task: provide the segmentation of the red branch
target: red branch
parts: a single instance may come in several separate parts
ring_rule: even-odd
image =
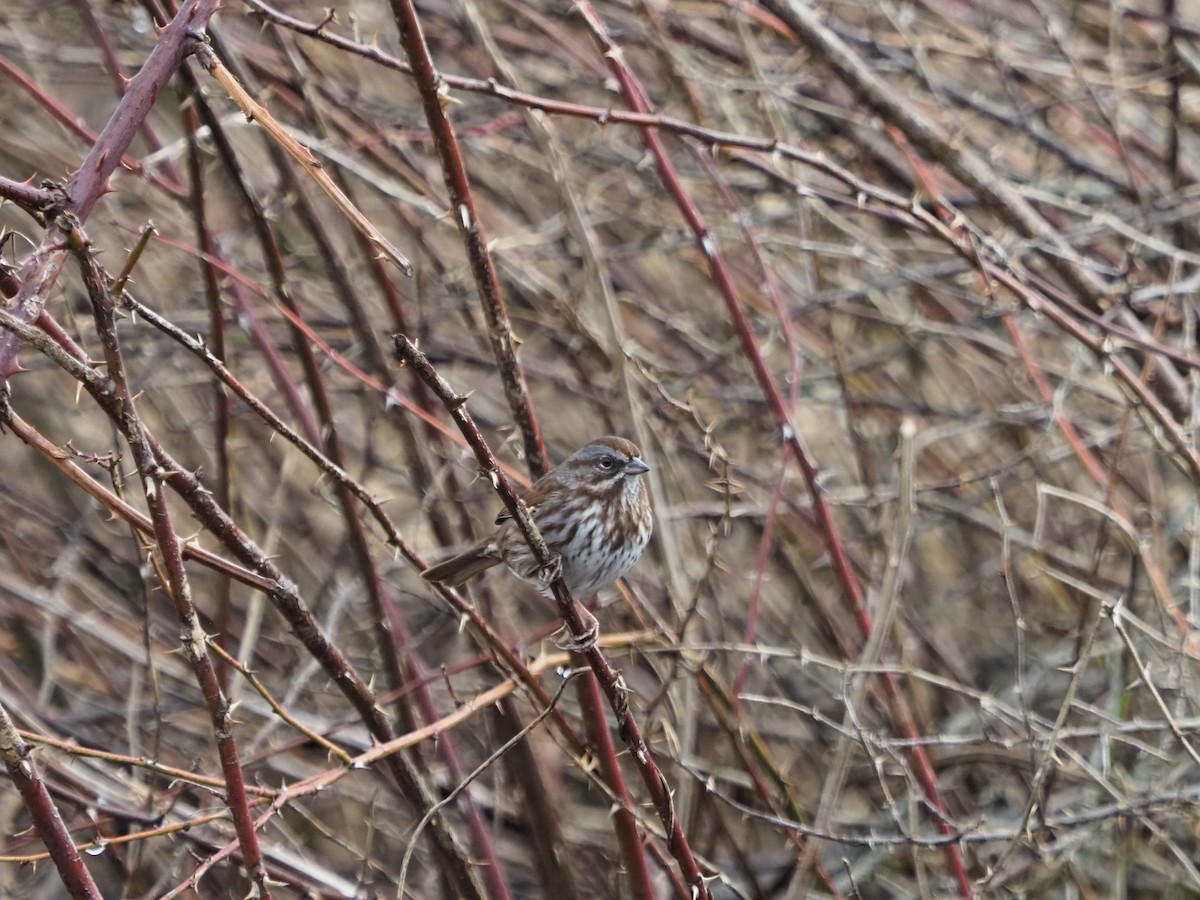
[[[820,484],[820,472],[806,452],[790,419],[788,408],[759,349],[743,305],[714,234],[688,194],[655,128],[645,127],[641,130],[647,147],[654,158],[664,185],[677,203],[710,266],[711,275],[725,301],[740,342],[774,418],[783,442],[790,448],[804,476],[832,566],[864,638],[875,628],[837,525]],[[578,7],[596,37],[628,103],[641,113],[650,112],[649,98],[624,59],[623,51],[610,38],[606,27],[587,0],[579,0]],[[936,812],[935,824],[943,834],[953,834],[955,830],[948,818],[934,771],[924,748],[915,743],[909,753],[926,799]],[[921,736],[907,709],[900,683],[890,672],[881,676],[902,735],[914,742]],[[962,897],[974,895],[958,846],[948,843],[944,851]]]
[[[149,57],[129,83],[128,88],[83,163],[64,183],[62,203],[52,212],[50,224],[39,247],[29,256],[17,275],[21,285],[11,308],[22,321],[28,323],[37,319],[61,271],[66,235],[73,225],[85,222],[97,200],[108,190],[109,178],[122,162],[125,152],[141,129],[159,95],[189,53],[190,39],[200,35],[220,4],[220,0],[188,0],[161,34]],[[12,332],[4,332],[0,337],[0,389],[4,388],[8,376],[14,372],[20,341]]]

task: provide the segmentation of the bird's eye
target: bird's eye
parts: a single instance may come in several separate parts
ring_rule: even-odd
[[[612,456],[606,455],[599,460],[600,467],[605,470],[611,470],[615,465],[615,460]]]

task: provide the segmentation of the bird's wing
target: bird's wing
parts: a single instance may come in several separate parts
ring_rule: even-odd
[[[538,479],[521,497],[532,516],[538,504],[544,502],[546,498],[558,488],[559,482],[553,471]],[[497,526],[513,518],[506,508],[500,512],[494,521]]]

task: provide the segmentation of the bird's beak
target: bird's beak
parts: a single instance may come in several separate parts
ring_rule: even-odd
[[[626,465],[624,471],[628,475],[640,475],[649,471],[650,467],[638,457],[633,457]]]

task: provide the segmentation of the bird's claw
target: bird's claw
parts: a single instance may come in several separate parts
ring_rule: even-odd
[[[563,569],[563,563],[561,555],[557,554],[553,554],[551,559],[548,563],[537,570],[537,577],[540,583],[549,589],[551,584],[561,576]]]
[[[595,616],[582,607],[577,605],[578,610],[584,619],[584,631],[580,634],[573,633],[566,624],[556,632],[555,644],[559,649],[574,653],[586,653],[596,646],[600,631],[599,623]]]

